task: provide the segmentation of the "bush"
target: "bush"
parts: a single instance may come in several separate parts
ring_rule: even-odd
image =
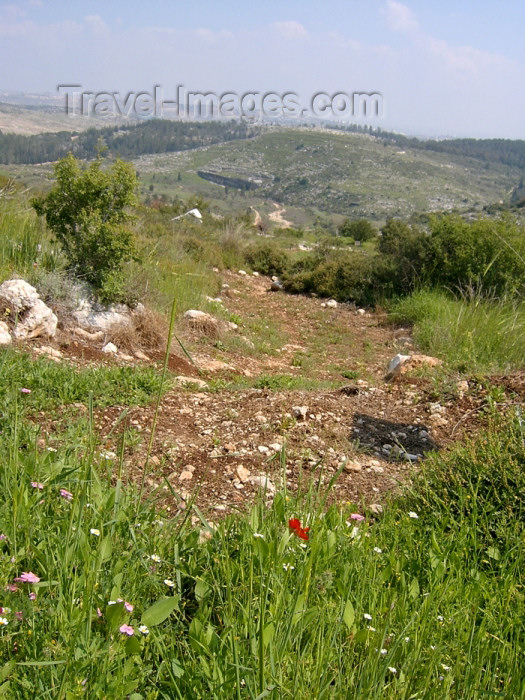
[[[245,252],[246,261],[251,268],[262,274],[270,276],[275,275],[281,275],[287,268],[289,264],[289,260],[286,253],[274,244],[268,243],[251,245]]]
[[[430,224],[431,236],[426,240],[425,265],[425,275],[429,283],[455,290],[462,290],[472,287],[490,294],[503,294],[522,295],[525,291],[525,242],[523,231],[507,217],[498,220],[482,219],[472,222],[466,222],[458,216],[444,216],[432,218]]]
[[[287,291],[298,293],[315,293],[324,297],[331,297],[341,302],[352,301],[361,305],[366,305],[374,302],[373,277],[374,257],[364,253],[336,250],[319,249],[294,265],[283,275],[284,286]]]
[[[370,222],[364,219],[355,220],[353,221],[347,218],[338,228],[338,232],[340,236],[349,237],[362,242],[372,239],[377,235],[377,232]]]
[[[136,174],[132,165],[119,160],[106,170],[102,170],[100,158],[85,168],[70,154],[55,165],[56,184],[46,196],[34,199],[32,203],[38,214],[44,216],[48,225],[60,243],[74,274],[92,284],[103,302],[122,301],[123,273],[123,264],[137,257],[133,234],[127,225],[131,218],[127,211],[128,207],[136,203]]]

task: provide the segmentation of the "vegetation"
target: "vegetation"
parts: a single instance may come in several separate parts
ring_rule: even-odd
[[[311,487],[307,495],[279,493],[269,509],[261,502],[249,513],[212,524],[197,511],[201,529],[192,527],[188,512],[171,518],[152,500],[142,501],[132,486],[122,486],[119,463],[101,450],[89,418],[70,425],[67,443],[48,451],[37,444],[37,432],[24,417],[27,409],[17,381],[4,374],[9,386],[2,408],[11,428],[0,435],[0,487],[7,496],[0,505],[2,693],[19,699],[39,697],[221,698],[290,697],[444,698],[523,697],[524,598],[519,582],[524,563],[522,541],[525,532],[522,494],[525,460],[523,422],[519,414],[496,420],[491,431],[448,455],[429,459],[409,492],[390,501],[380,518],[354,504],[325,509],[325,494]]]
[[[377,233],[377,232],[370,222],[365,219],[360,219],[353,221],[349,219],[345,219],[338,229],[339,235],[352,238],[357,241],[363,242],[372,239]]]
[[[216,120],[201,122],[190,122],[155,119],[142,122],[137,124],[112,126],[103,128],[91,128],[81,133],[65,131],[27,136],[0,132],[0,164],[42,163],[57,160],[66,156],[70,151],[79,159],[91,159],[97,156],[99,142],[101,138],[112,156],[128,159],[147,153],[160,153],[182,151],[231,140],[247,138],[259,132],[255,127],[249,127],[246,123],[232,121],[227,123]]]
[[[396,301],[390,307],[392,321],[402,325],[409,324],[414,326],[414,340],[422,350],[432,355],[445,358],[450,367],[468,373],[507,372],[523,368],[525,355],[525,303],[500,299],[485,299],[480,296],[455,298],[442,291],[425,289]]]
[[[131,219],[128,208],[136,203],[137,182],[135,172],[131,165],[118,160],[104,171],[100,157],[84,169],[73,155],[70,154],[55,165],[56,184],[46,196],[34,199],[33,206],[38,214],[45,217],[47,224],[61,245],[74,274],[92,285],[102,300],[108,302],[122,300],[123,273],[124,264],[136,257],[133,233],[127,224]]]
[[[326,507],[337,473],[325,487],[310,482],[292,494],[284,488],[268,507],[264,493],[251,511],[213,523],[190,501],[175,516],[166,509],[166,496],[178,499],[169,481],[153,480],[148,458],[133,467],[139,475],[137,487],[123,472],[126,431],[120,445],[120,458],[108,452],[97,436],[97,411],[103,407],[145,405],[170,385],[155,369],[91,368],[82,370],[29,357],[15,350],[2,350],[0,357],[0,627],[0,696],[19,698],[124,698],[150,700],[178,698],[367,698],[444,700],[525,697],[524,664],[525,600],[521,576],[525,565],[525,422],[519,407],[503,404],[494,390],[484,406],[488,430],[448,452],[429,456],[406,489],[396,491],[380,513],[355,502]],[[414,339],[423,350],[446,357],[448,368],[471,373],[522,368],[525,355],[524,318],[525,238],[514,218],[466,220],[454,216],[430,217],[426,226],[391,218],[382,229],[382,236],[357,250],[332,236],[307,251],[296,247],[304,232],[276,233],[262,242],[246,218],[215,220],[202,204],[203,223],[173,217],[196,203],[194,199],[168,206],[138,208],[134,231],[143,263],[127,262],[135,293],[162,309],[175,297],[181,311],[220,291],[213,268],[249,267],[282,277],[287,289],[371,305],[390,298],[388,309],[394,322],[414,324]],[[22,274],[41,281],[54,296],[67,264],[82,272],[81,255],[86,256],[100,289],[115,272],[106,257],[93,257],[91,232],[109,236],[106,252],[130,242],[124,208],[133,202],[134,171],[118,163],[105,172],[98,161],[82,170],[72,155],[57,165],[57,187],[35,205],[64,247],[66,261],[22,195],[5,182],[0,197],[0,267],[2,275]],[[211,391],[253,387],[266,391],[327,387],[304,376],[278,373],[211,382]],[[268,343],[276,330],[256,318]],[[42,429],[49,416],[57,418],[53,432]],[[361,372],[344,368],[344,376],[354,380]],[[325,343],[333,330],[324,322]],[[288,465],[282,452],[283,484]],[[130,247],[118,258],[120,271]],[[297,353],[294,367],[307,361]]]

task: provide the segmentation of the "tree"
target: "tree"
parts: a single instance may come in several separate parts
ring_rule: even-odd
[[[338,230],[339,235],[352,238],[359,241],[363,242],[372,238],[377,234],[376,230],[370,223],[370,222],[364,219],[355,220],[353,221],[347,218],[343,222],[339,227]]]
[[[88,166],[82,166],[70,152],[54,166],[56,181],[50,192],[45,196],[33,199],[32,204],[38,214],[45,217],[47,224],[60,243],[75,275],[92,284],[101,300],[107,302],[123,300],[123,265],[136,257],[136,250],[133,233],[128,225],[132,218],[128,208],[136,204],[137,177],[133,166],[120,160],[115,161],[109,168],[103,169],[100,157]]]

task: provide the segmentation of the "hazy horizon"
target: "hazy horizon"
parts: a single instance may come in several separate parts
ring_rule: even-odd
[[[525,46],[521,35],[525,20],[525,4],[515,0],[500,3],[444,0],[425,4],[392,0],[357,0],[352,3],[330,0],[324,3],[270,0],[263,6],[207,0],[192,4],[162,1],[145,4],[118,0],[109,5],[98,0],[50,3],[45,0],[0,3],[0,38],[4,56],[9,56],[9,72],[1,77],[0,91],[57,95],[58,84],[75,84],[90,92],[143,92],[159,84],[168,98],[179,84],[199,93],[295,92],[306,104],[314,93],[377,93],[383,97],[383,116],[344,120],[419,136],[447,136],[485,138],[524,138],[525,102]]]

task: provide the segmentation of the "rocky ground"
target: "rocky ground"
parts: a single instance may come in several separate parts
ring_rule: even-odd
[[[193,360],[192,364],[175,345],[169,368],[181,379],[164,396],[159,406],[150,454],[148,448],[155,419],[155,406],[128,410],[121,421],[125,408],[117,404],[96,413],[96,424],[106,457],[114,459],[119,450],[120,436],[126,431],[123,471],[127,479],[141,480],[145,470],[147,489],[160,491],[165,505],[173,511],[194,503],[210,517],[244,508],[262,488],[269,498],[285,484],[291,491],[326,484],[335,478],[330,498],[379,508],[386,493],[408,480],[428,451],[444,449],[470,432],[477,431],[484,421],[488,390],[486,383],[447,375],[438,367],[416,366],[386,382],[388,361],[397,353],[414,354],[409,329],[396,329],[386,325],[384,315],[344,305],[327,305],[322,300],[270,291],[270,280],[259,276],[219,272],[223,284],[219,316],[226,319],[216,326],[182,320],[176,332]],[[162,363],[162,352],[103,353],[108,337],[98,335],[96,343],[89,336],[62,329],[53,340],[31,340],[34,353],[55,354],[55,360],[79,363]],[[519,375],[493,379],[506,391],[505,400],[525,395],[524,379]],[[46,425],[47,441],[53,442],[53,425]]]

